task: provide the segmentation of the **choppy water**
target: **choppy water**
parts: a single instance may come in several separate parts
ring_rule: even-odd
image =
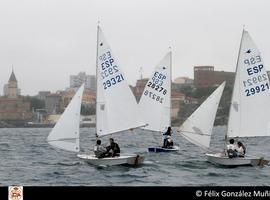
[[[161,143],[161,138],[159,134],[154,134],[144,131],[139,131],[131,133],[114,135],[114,138],[120,145],[122,152],[135,153],[139,153],[145,156],[145,163],[139,167],[116,166],[110,167],[96,167],[90,165],[76,157],[76,154],[54,149],[47,144],[46,138],[51,129],[36,129],[24,129],[0,129],[0,185],[4,186],[17,184],[27,186],[56,186],[60,185],[71,186],[173,186],[223,185],[223,186],[238,185],[270,185],[270,165],[263,168],[255,167],[244,167],[230,168],[218,167],[206,162],[206,158],[202,150],[188,142],[180,136],[174,133],[174,140],[176,144],[180,146],[181,150],[176,153],[147,153],[147,147]],[[248,152],[270,159],[270,138],[252,138],[244,141],[247,147]],[[81,152],[90,152],[95,140],[93,128],[83,128],[81,131]],[[223,140],[226,127],[215,127],[211,144],[213,149],[223,147]],[[104,137],[103,142],[107,142],[108,138]]]

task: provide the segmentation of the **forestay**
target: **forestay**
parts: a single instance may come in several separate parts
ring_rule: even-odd
[[[241,42],[237,64],[235,82],[234,86],[229,118],[227,135],[230,137],[242,137],[265,136],[269,136],[270,133],[269,126],[270,117],[268,111],[270,108],[270,102],[269,81],[268,77],[267,72],[262,59],[261,54],[247,31],[243,30]]]
[[[144,124],[140,119],[138,105],[132,92],[118,64],[116,59],[113,54],[106,40],[105,39],[100,27],[98,27],[97,55],[97,121],[96,127],[98,136],[102,136],[126,130],[143,126]]]
[[[142,94],[139,104],[140,111],[144,121],[148,125],[143,129],[160,132],[165,130],[171,123],[170,119],[171,97],[171,52],[168,52],[165,56],[156,67],[151,77],[148,81]]]
[[[80,114],[82,97],[84,88],[84,83],[78,90],[74,96],[56,124],[50,133],[47,138],[47,142],[54,147],[68,151],[77,152],[79,152],[80,148],[79,147],[79,136],[80,118]]]
[[[178,131],[182,134],[181,135],[191,142],[200,147],[205,148],[209,148],[212,131],[216,114],[221,97],[225,86],[225,82],[223,82],[197,109],[180,127]]]

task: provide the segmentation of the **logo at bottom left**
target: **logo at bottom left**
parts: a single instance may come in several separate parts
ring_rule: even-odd
[[[23,200],[23,186],[9,186],[8,195],[8,200]]]

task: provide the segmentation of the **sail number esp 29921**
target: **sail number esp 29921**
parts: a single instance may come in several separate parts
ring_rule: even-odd
[[[111,55],[111,53],[112,52],[108,51],[106,52],[100,56],[99,55],[99,59],[101,62],[101,67],[102,71],[101,72],[101,76],[104,81],[103,83],[103,87],[105,90],[119,83],[124,80],[124,78],[118,67]]]
[[[247,97],[252,96],[265,91],[268,90],[269,90],[269,85],[268,76],[265,69],[260,56],[258,55],[253,57],[252,57],[243,61],[245,66],[247,67],[246,70],[246,72],[249,78],[245,80],[243,80],[244,90],[245,88],[245,93]]]

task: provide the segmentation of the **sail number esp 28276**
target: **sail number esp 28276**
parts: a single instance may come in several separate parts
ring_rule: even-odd
[[[99,55],[99,59],[102,63],[101,64],[101,70],[102,68],[101,75],[102,79],[104,80],[103,85],[103,86],[105,90],[119,83],[125,79],[115,63],[113,57],[112,59],[111,53],[112,52],[108,51],[106,52],[100,56]]]
[[[247,79],[243,81],[243,83],[245,91],[246,96],[251,96],[267,90],[269,90],[269,86],[268,75],[265,73],[264,66],[262,62],[261,57],[258,55],[244,60],[244,64],[247,68],[246,69],[247,74],[250,78]]]
[[[161,103],[163,103],[164,98],[161,96],[166,95],[167,91],[167,89],[163,87],[163,84],[165,80],[167,77],[163,74],[159,72],[156,71],[153,76],[151,81],[148,81],[147,85],[147,89],[144,91],[144,95],[147,96],[152,99]]]

